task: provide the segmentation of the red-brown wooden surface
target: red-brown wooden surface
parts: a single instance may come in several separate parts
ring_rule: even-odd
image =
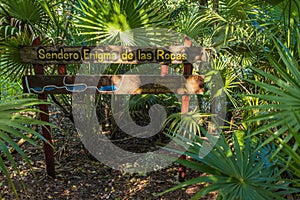
[[[189,99],[190,99],[188,95],[183,95],[182,98],[182,102],[181,113],[184,114],[188,112],[189,110]],[[185,180],[186,172],[186,167],[182,165],[179,165],[178,172],[178,180],[179,182],[183,182]],[[188,63],[185,63],[184,66],[183,71],[183,75],[191,75],[193,70],[193,68],[192,64]],[[190,47],[192,46],[192,42],[189,38],[185,36],[184,41],[184,46],[186,47]],[[180,156],[180,159],[186,159],[186,157],[187,156],[184,155]]]
[[[42,126],[42,134],[48,142],[44,142],[44,147],[46,166],[47,174],[53,177],[55,177],[55,172],[54,155],[54,151],[51,145],[49,144],[52,144],[52,139],[51,135],[50,126]],[[39,109],[43,112],[40,113],[40,119],[45,122],[49,122],[49,114],[48,105],[39,105]],[[34,71],[36,75],[44,75],[44,71],[43,66],[44,65],[36,64],[34,66]],[[40,38],[38,37],[33,41],[32,46],[39,46],[40,44]],[[46,101],[47,99],[47,95],[45,94],[40,94],[39,96],[38,94],[38,99]]]

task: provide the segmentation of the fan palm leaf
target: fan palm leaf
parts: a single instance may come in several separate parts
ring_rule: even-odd
[[[134,0],[130,1],[122,0],[115,0],[103,1],[99,0],[95,1],[89,0],[87,1],[79,1],[79,5],[77,8],[78,13],[74,16],[77,20],[76,25],[79,29],[81,35],[85,35],[88,41],[94,41],[101,43],[115,44],[120,42],[129,45],[132,41],[133,34],[130,30],[141,28],[162,26],[166,21],[166,14],[160,11],[161,7],[158,3],[142,0]]]
[[[235,135],[232,148],[227,142],[225,138],[221,136],[214,148],[204,157],[199,157],[199,151],[202,147],[203,142],[199,136],[195,136],[193,141],[181,136],[177,136],[176,138],[172,137],[174,141],[187,149],[187,151],[183,152],[172,149],[168,150],[178,153],[183,153],[193,159],[189,160],[177,160],[177,162],[190,168],[206,174],[184,182],[157,195],[161,195],[193,184],[206,182],[211,184],[198,191],[191,199],[195,200],[200,198],[213,191],[218,191],[218,197],[228,200],[239,199],[285,199],[281,196],[299,191],[295,188],[288,187],[289,182],[282,180],[278,174],[265,165],[264,159],[258,159],[258,151],[254,151],[249,137],[245,142],[245,146],[242,150]],[[202,131],[205,132],[204,128]]]
[[[271,74],[259,69],[253,68],[252,69],[262,76],[265,77],[271,81],[271,83],[265,83],[252,80],[246,80],[249,82],[264,89],[269,93],[252,95],[251,96],[265,100],[269,102],[269,104],[258,105],[250,109],[261,109],[262,111],[257,114],[258,115],[246,121],[250,122],[253,121],[262,121],[269,120],[268,124],[260,128],[252,134],[261,133],[267,131],[273,132],[277,137],[281,136],[289,130],[291,127],[295,133],[300,132],[300,126],[297,120],[300,116],[300,100],[299,96],[300,86],[300,74],[298,61],[293,57],[288,49],[284,47],[280,40],[275,43],[276,48],[279,53],[282,63],[277,60],[274,56],[270,55],[267,56],[271,64],[279,74]],[[275,139],[274,136],[270,136],[264,143],[265,144]],[[292,137],[285,137],[284,141],[287,143]]]
[[[41,5],[39,1],[35,0],[4,0],[6,1],[1,0],[0,3],[0,18],[2,18],[6,19],[6,25],[8,25],[12,27],[15,27],[18,31],[18,33],[25,32],[26,32],[32,35],[35,35],[42,32],[47,30],[45,25],[48,23],[48,19],[46,17],[44,10]]]
[[[205,124],[206,119],[207,119],[213,115],[209,114],[205,114],[201,113],[198,111],[190,111],[192,112],[184,113],[185,114],[179,113],[171,114],[167,119],[164,125],[168,128],[168,132],[172,134],[173,132],[179,133],[184,136],[186,137],[193,138],[195,134],[198,135],[204,136],[201,132],[201,126],[204,126],[208,124]],[[192,134],[189,133],[194,133]]]
[[[37,145],[36,141],[26,136],[24,133],[35,135],[38,138],[46,141],[44,137],[37,132],[30,128],[29,125],[49,125],[49,124],[32,118],[24,115],[23,114],[27,112],[36,113],[40,112],[30,107],[40,104],[42,103],[36,99],[32,98],[21,99],[17,96],[9,99],[1,100],[0,103],[0,150],[1,154],[0,159],[0,169],[5,175],[17,199],[18,199],[18,195],[15,187],[12,180],[8,169],[4,160],[4,156],[8,160],[14,170],[18,172],[18,166],[13,157],[9,148],[14,148],[18,154],[20,154],[25,161],[30,165],[30,161],[27,156],[20,147],[16,144],[16,138],[22,139],[26,141],[32,145]]]
[[[297,44],[290,50],[282,43],[278,40],[274,41],[278,56],[267,54],[267,57],[274,70],[270,71],[254,68],[251,69],[263,78],[262,80],[246,80],[262,90],[259,94],[254,94],[250,96],[265,102],[266,103],[244,108],[247,110],[258,110],[254,115],[244,122],[249,123],[254,122],[261,125],[251,134],[256,135],[260,134],[267,137],[261,145],[263,146],[269,143],[275,143],[279,144],[277,148],[273,153],[274,158],[280,151],[285,153],[281,158],[284,164],[281,164],[282,168],[282,171],[287,170],[297,177],[300,177],[300,173],[299,168],[300,164],[299,151],[300,140],[299,136],[300,130],[300,100],[299,96],[300,86],[300,69],[298,57],[299,56],[300,48],[299,44],[300,38],[299,30],[296,30],[297,36]]]
[[[2,41],[0,43],[0,75],[3,77],[8,79],[12,81],[20,81],[22,76],[25,74],[29,74],[33,72],[33,68],[31,64],[25,64],[20,61],[19,50],[19,46],[23,46],[30,45],[31,43],[31,38],[25,33],[18,36],[14,36],[7,39],[8,40]]]

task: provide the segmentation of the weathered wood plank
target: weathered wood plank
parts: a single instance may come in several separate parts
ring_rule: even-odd
[[[157,94],[171,93],[180,94],[203,94],[204,88],[204,76],[200,75],[178,76],[173,76],[165,75],[167,76],[151,75],[104,75],[100,76],[90,75],[84,75],[76,76],[66,75],[44,76],[37,75],[33,76],[23,76],[23,84],[24,92],[29,92],[39,94],[69,94],[79,92],[92,91],[107,94],[146,94],[144,93]]]
[[[55,46],[57,47],[49,46],[27,46],[25,47],[20,47],[19,51],[21,62],[25,63],[40,64],[69,64],[92,63],[112,63],[129,64],[152,63],[170,64],[193,63],[201,62],[206,60],[205,49],[201,47],[190,47],[178,46],[145,48],[141,47],[106,46]]]

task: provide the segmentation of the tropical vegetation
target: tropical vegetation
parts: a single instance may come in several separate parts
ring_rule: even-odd
[[[169,149],[169,151],[180,152],[190,158],[186,160],[178,159],[178,163],[205,174],[182,183],[164,192],[169,192],[195,183],[210,183],[192,198],[197,199],[213,191],[218,191],[218,199],[282,199],[299,196],[300,162],[300,65],[300,2],[296,0],[173,0],[166,1],[132,0],[50,0],[0,0],[0,149],[12,166],[17,167],[7,148],[14,147],[26,160],[26,155],[15,144],[15,138],[24,138],[34,145],[34,140],[26,138],[25,132],[35,134],[25,124],[41,124],[41,122],[22,116],[17,113],[36,112],[32,106],[39,104],[37,100],[20,98],[21,90],[21,77],[26,74],[33,74],[33,65],[19,62],[18,46],[31,45],[33,38],[40,37],[42,45],[93,45],[104,44],[133,45],[129,39],[131,31],[138,29],[150,31],[158,28],[175,31],[191,38],[194,42],[206,48],[210,55],[209,70],[204,70],[206,65],[194,66],[194,74],[206,74],[206,92],[197,98],[197,108],[184,116],[179,113],[180,102],[170,98],[163,103],[168,107],[168,117],[164,131],[167,136],[186,148],[184,153],[177,149]],[[210,102],[219,95],[226,95],[226,114],[218,131],[218,140],[210,152],[205,157],[199,156],[199,150],[203,145],[208,134],[209,120],[214,118],[210,114]],[[133,97],[129,108],[133,114],[161,101],[166,97],[151,95],[140,98]],[[71,113],[70,107],[71,97],[66,96],[52,96],[51,100],[64,108],[66,113]],[[122,65],[111,65],[106,69],[108,74],[120,74],[131,70],[136,66]],[[209,78],[219,74],[223,83],[215,97],[210,93],[213,85]],[[4,162],[0,156],[0,170],[11,180]],[[78,71],[79,66],[67,65],[67,72],[75,75]],[[54,74],[53,65],[45,66],[46,74]],[[175,72],[182,72],[183,65],[173,66]],[[101,103],[111,101],[110,97],[104,96]]]

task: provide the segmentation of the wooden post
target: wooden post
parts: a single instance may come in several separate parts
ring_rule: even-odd
[[[183,95],[182,98],[182,102],[181,113],[184,114],[188,112],[189,106],[189,95]],[[186,172],[186,167],[182,165],[179,165],[178,172],[178,180],[179,182],[183,182],[185,180]],[[183,75],[191,75],[193,70],[193,68],[192,64],[188,63],[186,63],[184,64]],[[184,46],[189,47],[193,46],[192,45],[192,41],[186,36],[185,35],[184,42]],[[185,155],[181,155],[179,159],[186,159],[186,157]]]
[[[54,151],[50,144],[52,144],[52,139],[50,130],[50,126],[42,126],[42,134],[49,143],[45,142],[43,142],[44,146],[44,151],[45,155],[46,165],[47,174],[52,177],[54,178],[55,176],[54,154]],[[39,109],[43,112],[41,113],[40,114],[40,119],[45,122],[49,122],[49,113],[48,106],[46,105],[39,105]],[[38,64],[34,64],[34,71],[35,75],[44,75],[44,72],[43,65]],[[40,44],[40,37],[38,37],[32,42],[32,46],[39,46]],[[39,95],[38,94],[38,99],[46,101],[47,99],[47,95],[43,94]]]
[[[64,64],[58,64],[58,74],[62,75],[66,75],[67,74],[66,71],[66,65]]]
[[[163,76],[168,75],[168,71],[169,69],[168,65],[163,64],[162,66],[161,64],[161,76]]]

